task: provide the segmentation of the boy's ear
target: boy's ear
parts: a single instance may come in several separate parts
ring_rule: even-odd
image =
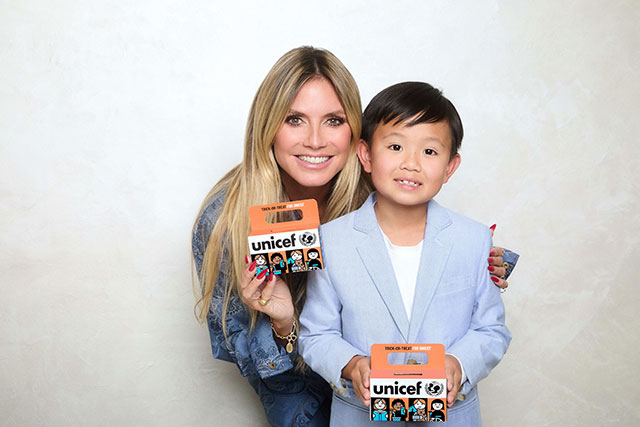
[[[445,176],[444,183],[447,183],[450,178],[458,168],[459,167],[461,162],[461,158],[460,154],[456,154],[453,158],[451,158],[449,162],[445,171]]]
[[[367,173],[371,173],[371,155],[369,147],[367,143],[361,138],[357,147],[357,155],[364,169]]]

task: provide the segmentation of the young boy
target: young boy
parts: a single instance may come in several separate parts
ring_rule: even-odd
[[[491,246],[491,234],[488,228],[438,205],[433,199],[460,165],[459,150],[463,134],[462,124],[456,109],[440,91],[425,83],[407,82],[389,87],[374,97],[364,113],[362,137],[357,152],[365,171],[370,173],[376,190],[359,209],[321,227],[325,269],[310,274],[305,305],[301,315],[300,352],[311,368],[325,378],[334,390],[330,425],[356,426],[371,423],[368,408],[369,400],[370,348],[373,343],[443,343],[446,351],[448,426],[481,426],[480,412],[476,385],[501,359],[512,337],[504,323],[504,308],[499,291],[490,280],[486,262]],[[455,401],[458,391],[466,396],[465,400]]]

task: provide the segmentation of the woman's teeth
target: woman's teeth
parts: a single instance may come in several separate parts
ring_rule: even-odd
[[[404,180],[398,180],[398,182],[405,185],[414,186],[416,187],[420,185],[421,184],[412,181]]]
[[[305,162],[315,164],[323,163],[329,160],[330,156],[307,156],[301,155],[296,157]]]

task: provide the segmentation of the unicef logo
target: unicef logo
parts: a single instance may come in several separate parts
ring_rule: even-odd
[[[442,383],[435,381],[431,381],[433,382],[428,383],[426,387],[426,389],[427,393],[431,396],[436,396],[440,395],[443,391],[444,387]]]
[[[316,236],[314,233],[310,232],[304,232],[300,237],[300,241],[301,241],[303,245],[308,247],[313,245],[316,241]]]

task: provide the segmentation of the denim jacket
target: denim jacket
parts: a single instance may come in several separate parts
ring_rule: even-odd
[[[211,342],[213,356],[218,359],[235,363],[243,375],[258,394],[265,410],[269,423],[274,426],[325,426],[329,424],[331,396],[331,388],[319,375],[309,369],[305,374],[293,369],[297,355],[295,351],[289,354],[274,341],[268,317],[262,314],[258,316],[254,329],[250,332],[250,316],[239,296],[233,291],[226,315],[227,341],[222,330],[222,313],[224,297],[224,273],[221,273],[215,286],[207,321]],[[199,278],[208,239],[222,210],[224,199],[224,191],[212,197],[203,211],[194,228],[192,238],[192,249],[197,272]],[[518,254],[505,249],[504,261],[508,264],[506,277],[511,273],[518,259]],[[224,271],[224,259],[221,271]]]
[[[326,382],[318,375],[309,369],[303,374],[294,369],[295,360],[297,355],[295,351],[289,354],[275,342],[268,317],[262,314],[258,316],[254,329],[250,331],[250,316],[239,296],[233,291],[226,314],[227,340],[222,329],[222,312],[225,292],[224,285],[224,273],[220,273],[215,287],[207,320],[213,356],[218,359],[235,363],[242,374],[258,394],[263,405],[270,424],[276,426],[328,426],[331,390]],[[221,212],[224,200],[224,193],[219,193],[213,197],[203,211],[194,228],[192,238],[192,247],[198,278],[202,269],[203,259],[209,237]],[[223,259],[222,272],[225,266]]]

